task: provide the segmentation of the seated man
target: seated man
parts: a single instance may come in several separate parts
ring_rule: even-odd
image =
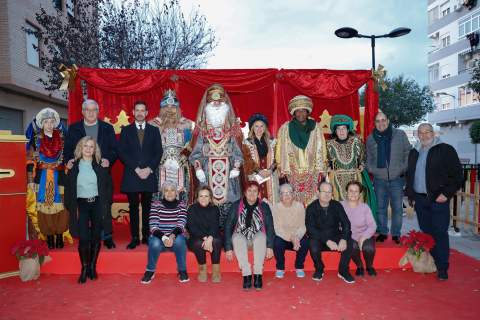
[[[341,254],[338,272],[338,277],[349,283],[356,282],[349,272],[349,263],[352,252],[351,225],[343,207],[338,201],[332,200],[332,193],[333,189],[331,184],[325,181],[319,183],[318,190],[318,199],[311,203],[306,210],[306,228],[310,243],[310,253],[314,263],[315,271],[312,278],[315,281],[321,281],[324,274],[324,265],[321,258],[322,251],[337,251]]]
[[[292,250],[296,252],[295,267],[297,277],[301,278],[305,277],[304,267],[304,263],[308,250],[308,240],[305,235],[305,209],[302,203],[294,200],[293,189],[290,184],[284,184],[280,186],[280,201],[273,206],[272,211],[275,231],[274,246],[274,253],[276,261],[276,278],[283,278],[285,271],[285,250]]]

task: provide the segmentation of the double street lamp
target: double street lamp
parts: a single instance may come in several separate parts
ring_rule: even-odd
[[[343,27],[335,31],[335,36],[342,38],[371,38],[372,60],[372,69],[375,70],[375,39],[380,38],[394,38],[402,36],[407,34],[411,32],[411,28],[400,27],[395,29],[391,31],[387,34],[379,35],[366,35],[360,34],[356,29],[349,27]]]

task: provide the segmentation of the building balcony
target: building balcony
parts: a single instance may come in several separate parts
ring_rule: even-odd
[[[468,105],[439,111],[435,111],[428,114],[428,122],[439,125],[451,123],[472,121],[475,120],[480,119],[480,103],[475,103]]]

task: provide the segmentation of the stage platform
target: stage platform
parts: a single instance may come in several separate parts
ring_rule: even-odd
[[[101,274],[142,274],[145,270],[147,259],[147,245],[141,245],[133,250],[127,250],[126,246],[130,241],[128,225],[121,224],[114,226],[114,240],[117,245],[115,249],[108,250],[106,247],[102,247],[99,257],[97,270]],[[50,254],[52,261],[42,266],[42,273],[53,274],[79,274],[80,264],[77,251],[77,243],[72,245],[66,244],[66,248],[59,250],[51,250]],[[406,249],[389,240],[383,243],[377,244],[377,250],[374,265],[375,269],[399,269],[398,262],[406,250]],[[157,273],[177,273],[176,266],[175,257],[172,252],[161,253],[157,267]],[[321,254],[327,270],[337,270],[339,259],[339,253],[326,252]],[[236,260],[232,262],[227,261],[222,253],[221,264],[223,272],[238,272],[239,270]],[[187,258],[187,270],[192,273],[197,272],[197,265],[194,254],[188,251]],[[286,271],[294,271],[294,265],[295,253],[291,251],[286,251]],[[275,271],[275,258],[266,261],[264,267],[266,272]],[[313,271],[313,262],[308,254],[305,264],[305,271]],[[351,269],[354,269],[354,264],[351,262]]]

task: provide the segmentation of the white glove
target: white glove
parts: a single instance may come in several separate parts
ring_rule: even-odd
[[[229,178],[231,179],[236,178],[238,177],[240,173],[238,169],[234,169],[230,171]]]
[[[196,169],[196,176],[200,183],[205,183],[206,181],[206,177],[205,173],[202,169],[198,169],[197,171]]]

